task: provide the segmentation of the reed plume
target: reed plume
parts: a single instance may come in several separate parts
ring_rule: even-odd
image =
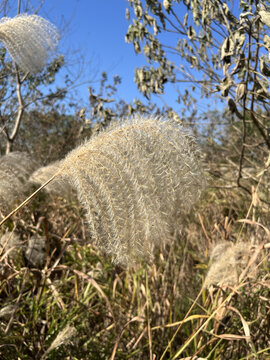
[[[193,136],[177,123],[160,118],[147,118],[135,117],[131,119],[126,119],[112,125],[72,151],[59,163],[59,167],[55,174],[22,203],[1,221],[0,225],[32,199],[37,193],[51,182],[60,179],[69,183],[78,193],[79,199],[85,208],[92,238],[105,250],[110,254],[116,263],[128,264],[137,258],[151,255],[154,246],[172,239],[172,235],[185,215],[183,211],[189,209],[193,202],[199,197],[204,181],[203,171],[200,162],[200,155]]]
[[[37,15],[32,15],[22,14],[12,18],[5,17],[0,20],[0,40],[4,45],[12,58],[18,65],[23,70],[34,74],[40,72],[45,66],[51,51],[54,51],[59,39],[59,33],[56,27],[48,21]]]
[[[212,251],[210,259],[211,260],[211,264],[205,280],[205,286],[209,287],[209,286],[213,285],[224,286],[232,286],[238,284],[240,275],[247,265],[252,255],[254,250],[254,246],[250,243],[245,243],[241,242],[234,244],[227,242],[223,242],[216,244]],[[253,278],[256,274],[254,266],[249,269],[248,273],[248,277]]]
[[[68,154],[62,163],[59,173],[62,178],[66,179],[77,189],[80,201],[84,205],[91,232],[91,237],[96,240],[101,247],[111,254],[115,262],[126,264],[136,258],[151,254],[153,246],[169,240],[184,209],[188,208],[199,196],[203,181],[203,176],[199,158],[199,153],[193,137],[181,126],[160,118],[142,118],[139,117],[123,121],[110,127]]]
[[[60,161],[56,161],[46,166],[41,167],[36,170],[30,177],[29,179],[29,183],[38,186],[40,186],[48,180],[58,171],[61,166],[61,162]],[[65,197],[70,197],[72,194],[72,190],[73,190],[70,185],[66,182],[62,181],[61,178],[56,178],[43,189],[46,193],[58,196]]]
[[[30,155],[24,152],[13,152],[0,157],[0,210],[7,210],[11,206],[18,200],[22,198],[22,196],[28,187],[28,180],[31,174],[35,171],[38,166],[38,164],[34,161]]]

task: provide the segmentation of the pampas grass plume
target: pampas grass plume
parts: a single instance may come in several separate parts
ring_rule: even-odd
[[[40,186],[53,176],[61,167],[61,161],[57,161],[45,166],[39,168],[33,173],[29,179],[29,183],[38,186]],[[72,193],[72,189],[69,183],[63,181],[59,178],[56,178],[44,188],[44,191],[48,193],[49,194],[55,195],[63,197],[70,197]]]
[[[50,52],[55,50],[59,39],[59,33],[56,27],[48,21],[37,15],[32,15],[22,14],[12,18],[5,17],[0,20],[0,40],[4,45],[12,58],[18,65],[23,70],[34,74],[40,72],[45,66],[49,56]]]
[[[210,287],[211,285],[226,286],[232,286],[237,284],[239,280],[239,277],[247,265],[249,260],[253,253],[253,245],[249,243],[245,243],[241,242],[234,244],[227,242],[223,242],[216,244],[212,251],[211,258],[211,264],[206,277],[205,282],[205,287]],[[249,269],[248,276],[253,278],[256,274],[253,267]]]
[[[69,341],[70,343],[71,339],[75,337],[77,333],[77,331],[75,327],[68,325],[60,332],[59,333],[48,349],[44,355],[46,356],[49,353],[55,349],[63,345],[66,345]],[[42,360],[44,357],[43,355]]]
[[[164,119],[152,117],[148,118],[136,117],[115,124],[72,151],[63,161],[59,172],[62,177],[70,182],[77,190],[80,202],[84,205],[91,231],[91,235],[106,252],[112,255],[113,260],[117,263],[127,264],[136,258],[151,255],[153,247],[171,239],[171,235],[177,226],[178,220],[184,217],[183,210],[187,209],[199,196],[203,183],[203,174],[199,159],[199,153],[193,137],[182,126]]]
[[[65,159],[58,163],[59,167],[53,176],[0,222],[2,224],[36,195],[40,191],[54,180],[61,180],[66,181],[77,190],[80,202],[84,206],[90,227],[91,238],[95,240],[107,253],[111,254],[115,263],[128,264],[139,258],[150,257],[154,246],[172,240],[172,236],[185,218],[185,213],[199,197],[201,190],[204,185],[204,176],[200,160],[200,153],[192,135],[178,123],[160,118],[151,117],[147,118],[137,116],[133,118],[114,123],[68,154]]]
[[[38,166],[38,164],[34,161],[30,155],[24,152],[13,152],[0,157],[0,210],[7,210],[11,206],[19,199],[21,198],[26,191],[28,187],[28,180],[31,174],[35,171]]]

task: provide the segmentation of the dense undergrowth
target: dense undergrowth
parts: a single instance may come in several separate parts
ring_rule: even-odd
[[[34,265],[26,259],[21,247],[17,247],[17,256],[12,256],[14,249],[6,253],[2,249],[1,258],[0,316],[1,359],[180,359],[184,358],[195,359],[199,357],[210,359],[269,359],[269,246],[269,231],[267,227],[268,205],[259,201],[259,186],[254,190],[252,201],[240,189],[207,188],[201,200],[190,213],[184,214],[183,229],[174,235],[175,241],[156,251],[152,263],[144,263],[125,268],[115,265],[88,240],[88,232],[82,210],[75,200],[68,201],[56,196],[43,193],[6,223],[2,231],[16,232],[24,245],[32,235],[45,236],[44,263],[40,266]],[[202,286],[211,263],[210,254],[214,244],[224,241],[228,243],[246,242],[255,245],[249,261],[245,262],[237,281],[227,286],[221,283],[207,288]]]

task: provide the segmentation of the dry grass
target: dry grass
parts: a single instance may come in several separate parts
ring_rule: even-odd
[[[266,191],[261,180],[252,191],[252,197],[248,198],[241,189],[223,188],[224,182],[215,180],[214,187],[207,188],[200,202],[181,218],[182,231],[175,231],[173,242],[166,242],[155,250],[152,263],[140,263],[127,267],[116,266],[102,251],[89,241],[88,228],[83,220],[82,211],[79,204],[42,193],[22,211],[6,222],[5,227],[10,230],[15,229],[20,235],[20,241],[26,244],[32,236],[44,236],[46,240],[46,260],[41,269],[21,258],[18,262],[7,256],[3,266],[0,291],[0,317],[1,357],[6,360],[23,358],[55,360],[60,358],[119,360],[133,359],[137,360],[194,359],[226,360],[269,359],[270,306],[269,301],[270,280],[269,275],[269,209],[267,204],[260,201]],[[227,262],[235,271],[233,277],[228,276]],[[261,174],[265,181],[267,171]]]
[[[269,265],[270,231],[267,181],[268,167],[259,172],[250,171],[247,178],[241,180],[242,189],[226,186],[231,179],[215,180],[214,187],[207,189],[200,203],[187,212],[200,193],[203,181],[203,176],[194,139],[179,126],[160,119],[124,121],[120,126],[113,126],[70,153],[63,162],[39,170],[31,180],[37,183],[56,169],[56,174],[70,180],[78,191],[80,200],[86,210],[91,230],[91,240],[95,239],[100,246],[90,243],[80,205],[46,193],[40,193],[27,208],[7,220],[2,228],[0,286],[0,357],[5,360],[26,359],[156,360],[197,359],[222,360],[269,359],[270,341]],[[0,20],[0,38],[16,62],[26,71],[40,72],[47,60],[48,50],[55,48],[58,38],[57,30],[42,18],[35,15]],[[28,185],[28,178],[37,166],[21,153],[0,158],[0,208],[15,203]],[[153,254],[153,262],[132,264],[132,260],[152,252],[153,244],[158,244]],[[126,267],[113,264],[100,249],[105,249],[115,261],[130,265]],[[216,170],[223,172],[220,161],[217,157],[212,163]],[[251,197],[247,197],[244,188],[251,189]]]
[[[93,244],[87,244],[87,228],[81,218],[81,212],[76,205],[52,197],[36,199],[24,212],[15,216],[11,224],[22,234],[22,240],[27,239],[35,232],[46,235],[48,247],[46,263],[42,269],[8,261],[5,266],[9,269],[8,276],[2,278],[0,298],[3,314],[0,325],[1,344],[0,353],[4,359],[30,358],[43,359],[75,358],[80,359],[180,359],[195,356],[211,359],[227,360],[232,359],[267,359],[270,343],[267,335],[270,329],[269,318],[269,259],[268,232],[254,224],[242,223],[235,219],[220,215],[220,210],[230,204],[230,192],[226,193],[228,201],[225,205],[223,191],[208,191],[195,211],[185,217],[185,227],[181,234],[176,235],[175,241],[156,250],[153,264],[138,264],[128,269],[113,265]],[[211,252],[214,242],[223,240],[229,244],[239,238],[240,244],[254,237],[262,246],[258,247],[260,256],[250,264],[242,263],[238,284],[215,286],[208,290],[203,287]],[[215,250],[211,255],[214,263],[221,254]],[[244,209],[248,213],[250,204],[243,199]],[[212,198],[221,200],[210,206]],[[193,303],[193,310],[184,318]],[[251,268],[256,276],[251,277]]]
[[[38,168],[31,176],[29,180],[30,183],[39,187],[52,177],[61,167],[61,161],[57,161],[53,163],[43,167]],[[63,181],[63,179],[56,178],[44,188],[44,191],[48,193],[49,194],[60,196],[64,198],[70,198],[72,195],[72,190],[73,190],[69,183],[67,181]]]

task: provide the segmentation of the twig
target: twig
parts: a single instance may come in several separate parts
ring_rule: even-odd
[[[6,222],[9,218],[24,206],[36,195],[46,186],[52,181],[59,175],[59,172],[58,172],[55,174],[48,180],[42,185],[33,193],[25,200],[16,208],[12,211],[0,222],[0,226]]]
[[[19,105],[18,111],[14,126],[11,135],[8,135],[7,138],[6,154],[10,153],[12,149],[13,142],[17,135],[21,124],[22,118],[25,108],[21,92],[21,86],[22,82],[21,82],[18,68],[16,64],[17,63],[14,63],[14,67],[16,76],[16,92]]]

